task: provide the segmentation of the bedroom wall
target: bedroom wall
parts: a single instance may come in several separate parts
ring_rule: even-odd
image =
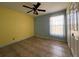
[[[49,39],[57,38],[59,38],[55,40],[58,40],[66,42],[67,41],[66,36],[66,26],[67,28],[66,23],[66,11],[64,10],[61,11],[59,11],[54,13],[50,13],[45,15],[37,16],[35,19],[35,35],[39,37],[46,38],[51,38]],[[50,31],[49,26],[49,20],[51,16],[59,15],[60,14],[64,14],[65,18],[65,37],[62,38],[51,36],[49,32]]]
[[[16,11],[15,11],[6,7],[2,6],[0,6],[0,47],[13,43],[24,39],[27,38],[28,38],[34,35],[34,18],[32,16]]]

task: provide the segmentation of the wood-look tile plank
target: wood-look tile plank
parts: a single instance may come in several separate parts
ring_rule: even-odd
[[[0,56],[3,57],[7,57],[5,56],[10,57],[72,57],[72,54],[67,44],[67,43],[62,42],[50,39],[46,39],[35,37],[31,37],[33,38],[26,39],[22,41],[12,44],[2,48],[0,48]]]

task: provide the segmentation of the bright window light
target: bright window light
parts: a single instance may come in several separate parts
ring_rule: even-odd
[[[63,36],[64,34],[64,15],[57,15],[59,16],[54,16],[50,17],[50,35],[59,36]]]

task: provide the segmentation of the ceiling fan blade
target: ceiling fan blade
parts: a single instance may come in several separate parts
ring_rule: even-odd
[[[30,9],[34,9],[25,5],[22,6]]]
[[[36,9],[42,4],[38,2],[35,6]]]
[[[29,13],[33,11],[34,10],[31,10],[26,13]]]
[[[46,12],[46,10],[38,9],[37,10],[39,11]]]

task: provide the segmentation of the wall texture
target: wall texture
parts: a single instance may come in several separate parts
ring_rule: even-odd
[[[58,40],[66,42],[66,30],[65,30],[64,29],[65,36],[61,38],[59,37],[50,36],[49,31],[50,31],[49,26],[49,20],[51,16],[60,15],[60,14],[64,14],[65,18],[65,23],[64,28],[66,29],[66,12],[67,11],[64,10],[57,12],[44,15],[40,16],[37,16],[35,19],[35,35],[40,37],[53,39],[54,38],[58,38]]]
[[[26,38],[30,37],[34,35],[34,20],[32,16],[21,13],[7,8],[2,6],[0,6],[0,46],[3,46],[13,42],[19,41]]]

